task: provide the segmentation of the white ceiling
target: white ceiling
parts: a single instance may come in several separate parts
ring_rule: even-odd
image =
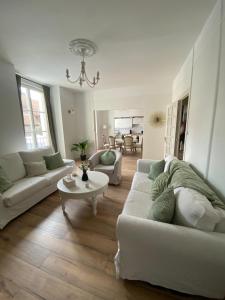
[[[98,69],[102,76],[101,81],[98,88],[102,89],[118,87],[148,85],[154,89],[168,91],[171,87],[172,80],[191,48],[205,21],[215,4],[215,0],[63,0],[0,0],[0,57],[14,64],[17,71],[35,80],[49,84],[57,84],[69,87],[74,87],[67,83],[65,77],[65,69],[69,67],[72,75],[78,76],[80,68],[80,58],[73,55],[68,49],[68,42],[75,38],[85,38],[93,40],[99,48],[97,55],[87,59],[87,71],[92,77]]]

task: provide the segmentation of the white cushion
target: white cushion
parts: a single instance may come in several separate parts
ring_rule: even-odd
[[[42,177],[33,177],[31,178],[24,178],[14,183],[12,187],[2,194],[3,198],[3,202],[6,207],[10,207],[13,206],[31,196],[42,189],[49,185],[48,181]]]
[[[123,209],[123,214],[147,219],[153,202],[151,201],[150,196],[149,194],[142,192],[134,190],[131,190],[129,193]]]
[[[27,176],[30,177],[42,175],[46,173],[47,173],[47,169],[46,166],[45,161],[40,161],[42,162],[29,162],[28,164],[28,162],[24,164],[25,166]]]
[[[99,164],[95,166],[94,169],[96,171],[102,172],[106,174],[112,174],[114,171],[114,165],[105,165]]]
[[[217,223],[214,231],[218,232],[225,233],[225,210],[220,208],[216,208],[217,211],[220,217],[220,221]]]
[[[72,171],[70,166],[65,166],[49,171],[45,174],[40,176],[48,180],[49,183],[52,184],[58,181],[66,175],[69,174],[71,174]]]
[[[11,181],[15,181],[20,179],[26,176],[26,173],[23,161],[20,156],[19,153],[14,153],[10,154],[7,154],[0,158],[0,164],[6,173],[8,177]]]
[[[205,231],[214,231],[215,226],[219,222],[220,218],[217,211],[213,207],[209,201],[205,196],[194,190],[187,188],[182,187],[174,190],[175,195],[176,199],[176,206],[175,210],[174,223],[178,225],[182,225],[184,226],[196,228]]]
[[[20,151],[19,153],[24,163],[31,162],[36,162],[43,161],[43,156],[45,156],[53,154],[53,151],[51,147],[45,147],[47,148],[43,148],[27,151]]]
[[[172,155],[168,155],[164,160],[165,160],[164,172],[167,172],[169,169],[170,164],[174,159],[178,159],[176,157]]]
[[[147,193],[150,194],[151,192],[152,185],[153,181],[148,178],[148,174],[140,172],[136,172],[133,178],[131,189],[132,190],[134,190]]]

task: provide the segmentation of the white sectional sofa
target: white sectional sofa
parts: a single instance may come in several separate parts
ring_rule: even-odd
[[[42,161],[44,155],[49,155],[53,153],[52,148],[45,148],[32,151],[23,151],[5,155],[0,158],[0,164],[8,176],[8,177],[13,183],[12,187],[0,195],[0,229],[4,228],[8,222],[15,218],[46,197],[50,194],[57,190],[57,184],[58,180],[69,173],[71,173],[75,164],[73,160],[64,160],[65,165],[57,169],[50,171],[40,176],[30,177],[26,177],[26,171],[24,165],[27,162],[35,162]]]
[[[115,259],[115,263],[117,274],[120,278],[132,280],[140,280],[182,292],[213,298],[224,298],[225,294],[225,234],[216,232],[206,232],[191,228],[158,222],[148,219],[149,212],[152,204],[151,195],[150,196],[152,181],[147,176],[149,172],[151,160],[139,160],[137,163],[137,171],[135,174],[131,188],[122,213],[119,217],[117,225],[118,251]]]

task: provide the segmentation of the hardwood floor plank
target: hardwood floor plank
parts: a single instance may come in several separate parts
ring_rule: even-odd
[[[115,281],[112,277],[107,275],[92,268],[87,267],[83,265],[69,262],[61,258],[54,255],[51,255],[46,259],[41,268],[46,271],[74,285],[86,290],[92,294],[109,300],[113,300],[115,296],[115,291],[120,288],[121,282],[119,281]]]
[[[112,256],[114,256],[117,250],[117,241],[108,238],[102,235],[85,230],[76,229],[75,231],[69,231],[66,236],[65,239],[73,242],[78,243],[81,245],[87,246],[102,253]]]
[[[59,239],[46,233],[39,230],[28,227],[25,227],[19,231],[18,235],[22,238],[47,249],[48,250],[73,261],[77,261],[103,271],[108,259],[107,255],[101,253],[84,246],[74,243],[70,241]]]
[[[8,300],[15,299],[15,295],[20,291],[20,288],[10,280],[7,279],[0,275],[0,299],[3,300]]]
[[[26,240],[18,238],[17,236],[13,236],[6,233],[0,235],[0,249],[1,249],[23,260],[36,266],[40,266],[47,256],[49,255],[50,251],[38,245]]]
[[[31,265],[26,263],[19,259],[1,250],[0,251],[1,258],[3,255],[5,259],[0,261],[0,275],[6,278],[22,288],[27,290],[32,293],[36,294],[40,297],[51,300],[76,299],[93,300],[99,299],[93,295],[72,285],[53,276]]]

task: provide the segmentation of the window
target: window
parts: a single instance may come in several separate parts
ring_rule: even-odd
[[[31,82],[27,80],[22,80],[21,87],[21,97],[23,113],[24,124],[25,130],[25,137],[28,150],[29,149],[38,148],[42,148],[50,145],[51,143],[50,135],[49,131],[48,120],[45,102],[44,95],[42,87]]]

